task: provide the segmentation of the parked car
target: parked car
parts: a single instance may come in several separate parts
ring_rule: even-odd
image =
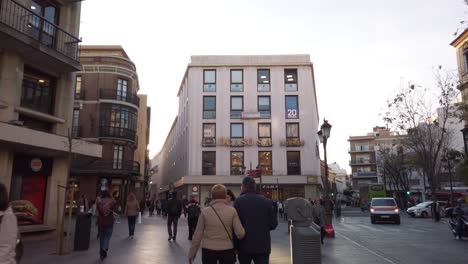
[[[407,209],[407,214],[411,216],[412,217],[422,217],[420,218],[432,217],[432,205],[433,201],[425,201],[427,202],[420,203],[415,206],[411,207]],[[443,201],[437,201],[437,204],[438,202],[440,208],[441,216],[445,216],[445,208],[447,204],[447,202]]]
[[[391,221],[398,225],[401,223],[400,218],[400,211],[394,198],[372,198],[370,205],[370,213],[371,223],[374,224],[378,221]]]

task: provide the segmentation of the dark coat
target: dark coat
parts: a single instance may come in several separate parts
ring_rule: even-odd
[[[271,244],[270,231],[275,229],[278,224],[276,212],[274,210],[273,202],[261,195],[254,193],[245,193],[236,199],[234,206],[237,211],[242,224],[246,232],[244,239],[238,241],[237,245],[240,252],[248,254],[270,254],[271,250]]]

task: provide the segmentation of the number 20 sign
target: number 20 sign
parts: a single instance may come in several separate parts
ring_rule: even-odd
[[[287,109],[287,118],[296,118],[298,117],[297,110],[298,109]]]

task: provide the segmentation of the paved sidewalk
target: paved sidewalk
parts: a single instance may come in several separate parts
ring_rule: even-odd
[[[167,241],[167,233],[166,220],[159,217],[152,217],[144,216],[142,224],[137,225],[134,239],[129,239],[126,219],[122,218],[122,223],[115,225],[108,257],[103,263],[121,264],[127,263],[138,264],[157,264],[188,263],[187,255],[191,242],[187,240],[188,234],[187,221],[182,217],[179,222],[178,234],[176,243]],[[72,264],[99,263],[99,243],[96,237],[96,232],[94,228],[91,235],[91,242],[89,251],[74,252],[70,255],[64,256],[55,256],[55,241],[29,241],[25,243],[25,254],[22,264],[62,263]],[[342,237],[338,234],[335,239],[326,239],[325,244],[322,248],[322,263],[328,264],[335,263],[385,263],[380,259]],[[283,264],[290,263],[289,235],[287,233],[287,224],[281,220],[278,228],[272,232],[272,253],[270,259],[270,264]],[[195,262],[197,264],[201,263],[200,257],[201,253],[199,253]]]

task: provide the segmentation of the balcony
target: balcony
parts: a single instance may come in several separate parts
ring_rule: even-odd
[[[140,175],[140,163],[136,161],[114,160],[107,161],[105,160],[99,160],[85,166],[72,166],[72,173],[100,173],[117,174],[136,175]]]
[[[132,129],[116,127],[106,126],[100,126],[99,135],[100,138],[116,138],[131,141],[135,143],[136,143],[136,131]]]
[[[100,89],[100,99],[115,100],[129,103],[139,107],[140,100],[137,94],[125,93],[121,92],[116,89]]]
[[[11,48],[26,58],[27,62],[31,64],[36,64],[39,66],[45,66],[59,72],[67,72],[80,70],[81,66],[77,60],[78,56],[78,45],[81,40],[74,36],[42,17],[36,14],[24,6],[13,0],[0,0],[0,47]]]
[[[372,160],[358,159],[356,160],[351,160],[350,163],[351,166],[356,165],[356,166],[361,165],[375,165],[376,163],[376,162]]]
[[[353,148],[348,150],[349,153],[355,153],[370,152],[374,152],[375,150],[374,146],[368,146],[370,147],[358,148]]]
[[[356,178],[364,178],[373,177],[377,177],[377,172],[375,171],[369,171],[367,172],[353,172],[353,177]]]

